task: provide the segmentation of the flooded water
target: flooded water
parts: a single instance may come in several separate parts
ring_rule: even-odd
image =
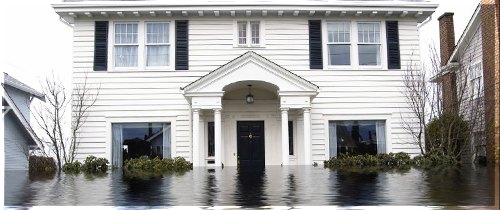
[[[495,201],[495,169],[483,167],[464,167],[452,170],[422,170],[418,169],[392,170],[381,172],[368,172],[340,171],[308,166],[292,167],[282,167],[276,166],[260,171],[237,172],[236,168],[226,167],[220,170],[210,171],[204,168],[198,169],[181,174],[177,173],[169,174],[154,178],[131,178],[123,175],[121,170],[111,171],[106,174],[96,175],[79,174],[75,175],[63,174],[46,177],[29,176],[27,172],[13,171],[5,171],[5,206],[39,206],[43,205],[72,206],[154,206],[158,207],[173,206],[245,206],[249,207],[264,206],[290,206],[315,205],[352,206],[405,205],[430,206],[493,206]]]

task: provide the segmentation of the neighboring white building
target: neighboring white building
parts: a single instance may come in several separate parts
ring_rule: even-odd
[[[420,62],[418,24],[433,13],[438,5],[422,1],[327,1],[215,1],[88,1],[66,2],[51,5],[61,18],[74,26],[73,61],[73,83],[80,84],[87,74],[90,83],[100,87],[99,99],[90,111],[87,123],[82,127],[77,159],[81,160],[90,155],[108,158],[115,165],[120,165],[125,158],[143,155],[169,157],[181,156],[199,166],[236,166],[239,162],[242,167],[253,165],[299,165],[320,163],[339,153],[356,154],[366,153],[401,152],[416,154],[421,152],[401,125],[401,116],[411,116],[403,94],[402,69],[406,69],[409,61]],[[254,103],[245,102],[250,91],[253,96]]]
[[[454,77],[452,85],[440,84],[446,93],[455,94],[455,103],[459,105],[458,108],[459,112],[472,128],[470,145],[462,145],[467,147],[462,156],[462,162],[475,162],[479,156],[486,159],[486,134],[485,103],[487,99],[484,94],[485,90],[485,79],[483,72],[483,42],[481,22],[481,4],[479,4],[476,9],[457,43],[454,42],[453,13],[446,13],[442,15],[441,21],[442,31],[449,31],[447,35],[442,34],[440,40],[449,40],[453,42],[449,45],[445,44],[449,49],[446,49],[449,54],[442,52],[442,59],[443,71],[435,77]],[[446,100],[444,106],[448,106]],[[451,91],[449,87],[454,87]]]
[[[3,72],[4,81],[1,84],[3,89],[2,102],[2,119],[4,127],[4,146],[5,170],[29,170],[29,162],[28,158],[31,152],[33,152],[38,149],[43,148],[43,146],[30,125],[30,106],[33,99],[37,98],[40,100],[45,101],[44,95],[18,80]]]

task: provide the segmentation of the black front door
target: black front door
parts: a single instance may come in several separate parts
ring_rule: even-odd
[[[258,168],[262,168],[265,166],[264,131],[264,121],[238,121],[237,124],[237,146],[240,169]]]

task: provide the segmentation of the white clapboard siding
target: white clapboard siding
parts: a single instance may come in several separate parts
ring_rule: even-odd
[[[327,125],[324,120],[331,116],[390,115],[390,123],[386,125],[391,131],[391,139],[393,152],[405,151],[414,154],[420,153],[418,147],[409,143],[412,139],[401,126],[401,116],[411,115],[403,93],[402,70],[374,69],[337,69],[309,70],[308,19],[296,18],[291,19],[279,18],[269,18],[264,21],[265,35],[265,48],[243,48],[234,46],[233,19],[221,18],[211,19],[192,18],[189,22],[189,70],[183,71],[168,70],[162,71],[147,70],[125,71],[114,70],[106,71],[92,71],[94,47],[94,21],[76,21],[74,29],[73,58],[73,81],[75,85],[82,84],[87,76],[87,82],[93,91],[99,90],[99,100],[89,112],[87,122],[81,129],[81,139],[77,156],[80,161],[90,154],[105,158],[109,144],[108,122],[117,117],[129,119],[143,119],[146,123],[147,119],[160,116],[175,119],[175,152],[174,156],[181,156],[191,160],[191,119],[189,102],[182,95],[180,89],[204,75],[250,50],[259,54],[319,86],[321,91],[312,102],[311,120],[312,154],[314,162],[322,162],[327,154]],[[402,68],[409,68],[409,62],[420,62],[420,57],[417,21],[401,20],[399,24],[400,36],[401,62]]]

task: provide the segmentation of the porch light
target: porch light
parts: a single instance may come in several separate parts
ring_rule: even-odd
[[[254,97],[251,93],[251,86],[253,85],[248,85],[249,89],[249,93],[246,97],[246,103],[248,104],[252,104],[254,101]]]

